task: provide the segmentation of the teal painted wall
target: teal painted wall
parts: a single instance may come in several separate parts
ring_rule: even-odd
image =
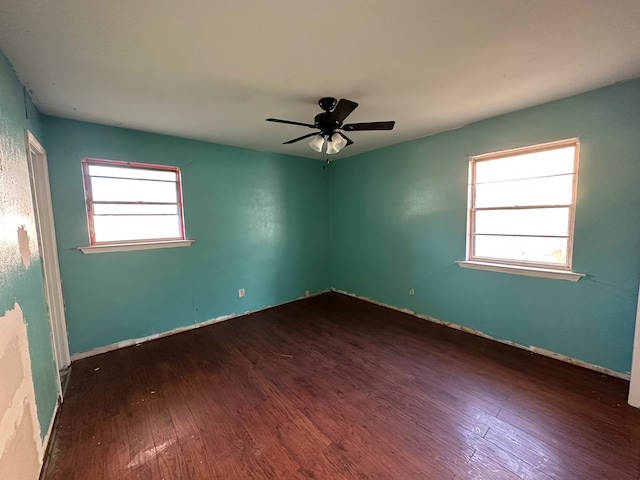
[[[328,178],[319,161],[262,152],[43,116],[61,272],[64,289],[71,353],[77,353],[129,339],[139,338],[222,316],[260,309],[304,296],[306,290],[317,292],[330,288]],[[75,248],[88,244],[87,222],[80,162],[83,157],[90,157],[179,166],[182,172],[186,233],[195,242],[191,247],[169,249],[85,255]],[[238,298],[238,288],[246,288],[246,297]]]
[[[620,372],[630,370],[640,266],[640,79],[487,120],[448,132],[345,159],[331,165],[331,202],[332,284],[335,288],[484,332],[496,338],[539,347]],[[567,138],[580,136],[581,146],[573,269],[588,276],[577,283],[463,269],[454,262],[465,258],[468,156]],[[409,288],[415,288],[415,296],[408,296]]]
[[[42,139],[42,133],[39,114],[27,95],[25,99],[23,88],[7,58],[0,51],[0,318],[16,304],[20,305],[26,323],[40,432],[43,437],[47,433],[58,397],[57,374],[52,348],[50,327],[44,289],[42,265],[39,252],[26,151],[25,129],[29,129],[37,138]],[[23,226],[29,238],[30,261],[26,269],[22,261],[18,244],[18,229]]]

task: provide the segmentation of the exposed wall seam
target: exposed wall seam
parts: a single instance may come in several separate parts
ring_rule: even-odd
[[[23,86],[23,99],[25,114],[25,119],[27,120],[29,119],[28,110],[28,102],[27,98],[28,96],[26,87]]]
[[[420,319],[476,335],[480,337],[511,346],[534,353],[598,372],[604,374],[626,380],[630,380],[630,372],[624,373],[615,371],[607,368],[592,364],[548,350],[534,346],[526,346],[507,340],[501,339],[497,339],[478,330],[476,330],[457,324],[441,320],[409,310],[382,303],[367,297],[360,296],[343,290],[332,288],[332,291],[362,300],[374,304],[397,311],[411,315]]]
[[[137,345],[168,336],[203,327],[228,320],[238,318],[273,308],[291,303],[307,298],[313,297],[331,291],[328,289],[311,294],[302,296],[292,300],[273,305],[269,305],[258,309],[237,314],[231,314],[213,318],[202,322],[176,328],[168,331],[139,338],[125,340],[71,355],[72,362],[93,356],[105,353],[122,348]]]

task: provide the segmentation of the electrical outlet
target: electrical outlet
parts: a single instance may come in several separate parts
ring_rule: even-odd
[[[412,296],[413,296],[415,292],[414,293],[414,288],[410,288],[409,291],[409,295]]]
[[[310,296],[310,292],[309,290],[305,290],[305,296],[308,296],[306,297]]]
[[[238,296],[240,297],[244,297],[245,293],[245,289],[244,288],[240,288],[238,291]]]

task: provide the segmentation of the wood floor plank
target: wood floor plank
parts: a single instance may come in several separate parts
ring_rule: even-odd
[[[488,456],[476,451],[473,456],[469,461],[467,467],[454,478],[457,480],[465,479],[482,480],[519,480],[521,477],[512,472]]]
[[[67,394],[61,409],[42,480],[147,479],[395,479],[586,480],[597,479],[636,480],[640,475],[640,411],[625,404],[629,383],[436,324],[336,293],[328,293],[240,318],[74,362]]]
[[[581,425],[561,419],[556,421],[552,417],[528,416],[524,418],[504,409],[497,415],[500,419],[548,443],[557,452],[561,452],[561,458],[587,458],[588,461],[577,462],[577,465],[584,465],[585,471],[594,478],[605,478],[608,473],[611,464],[622,464],[631,466],[628,478],[636,480],[632,472],[636,471],[640,472],[640,445],[637,445],[638,439],[632,436],[628,437],[629,442],[625,448],[612,448],[610,442],[603,446],[602,442],[607,440],[582,429]],[[635,447],[632,442],[636,442]]]

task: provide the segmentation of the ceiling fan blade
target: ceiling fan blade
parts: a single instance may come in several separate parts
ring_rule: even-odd
[[[385,121],[383,122],[373,122],[359,123],[349,124],[342,126],[342,129],[346,131],[362,131],[385,130],[393,130],[396,121]]]
[[[354,143],[352,140],[341,132],[337,132],[338,134],[344,138],[347,142],[347,145],[346,143],[345,147],[350,145]]]
[[[292,121],[279,119],[271,118],[267,118],[266,121],[280,123],[295,125],[304,126],[311,128],[316,128],[315,126],[310,124]]]
[[[336,121],[341,123],[358,107],[358,103],[345,99],[340,99],[337,104],[335,108],[331,113],[331,118]]]
[[[321,132],[312,132],[314,133],[307,134],[285,142],[282,144],[291,144],[299,141],[312,136],[318,135]]]

